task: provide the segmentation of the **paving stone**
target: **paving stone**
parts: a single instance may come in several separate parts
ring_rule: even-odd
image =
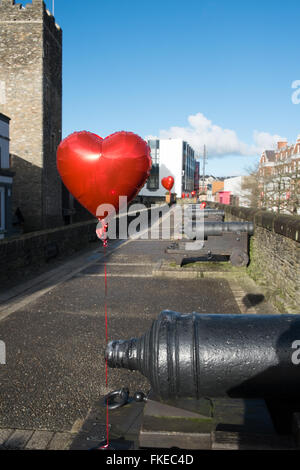
[[[35,450],[41,450],[46,449],[54,434],[53,432],[47,431],[35,431],[26,446],[26,449]]]
[[[73,438],[71,434],[69,433],[68,433],[59,432],[55,433],[47,448],[49,450],[67,450],[69,447],[71,443]]]
[[[12,429],[0,429],[0,445],[1,447],[10,436],[15,431]]]
[[[20,449],[24,449],[27,443],[30,439],[34,432],[33,430],[15,430],[12,435],[8,438],[4,445],[5,448],[10,449],[16,450]]]

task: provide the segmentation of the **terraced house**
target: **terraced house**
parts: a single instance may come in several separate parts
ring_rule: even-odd
[[[283,212],[296,214],[300,214],[300,134],[295,144],[289,145],[287,141],[278,142],[276,150],[265,150],[262,154],[260,161],[258,174],[259,178],[261,205],[279,212]]]

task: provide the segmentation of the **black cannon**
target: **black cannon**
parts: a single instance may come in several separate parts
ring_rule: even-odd
[[[220,214],[225,215],[225,212],[222,210],[208,208],[202,209],[198,206],[192,204],[187,206],[187,210],[193,212],[202,212],[206,214],[212,213],[211,214],[215,213],[219,213]]]
[[[198,216],[198,218],[202,216],[205,220],[214,221],[224,221],[225,216],[225,212],[223,211],[210,209],[206,210],[206,209],[203,210],[199,208],[189,208],[188,211],[189,214],[192,219],[192,220],[196,220]]]
[[[189,227],[185,227],[185,231],[190,238],[189,241],[176,242],[169,246],[165,251],[178,264],[182,265],[184,260],[206,256],[210,259],[215,255],[229,256],[233,266],[246,266],[249,261],[248,251],[249,237],[254,233],[254,226],[252,222],[213,222],[204,220],[204,223],[199,224],[192,222]],[[199,244],[202,239],[203,243]]]
[[[299,397],[300,389],[300,315],[261,315],[183,314],[165,310],[153,324],[150,330],[139,338],[126,341],[113,341],[108,344],[105,354],[109,367],[137,370],[147,377],[155,394],[162,400],[183,397],[225,397],[250,398]]]
[[[226,233],[233,233],[237,234],[242,233],[246,233],[253,236],[254,230],[254,224],[251,222],[222,222],[204,221],[204,224],[192,223],[192,231],[194,232],[193,239],[201,239],[204,235],[204,239],[206,239],[210,236],[221,236]]]
[[[217,211],[218,209],[213,208],[209,207],[201,208],[201,204],[197,203],[199,204],[194,204],[192,203],[187,206],[189,209],[205,211],[206,212],[213,211]]]

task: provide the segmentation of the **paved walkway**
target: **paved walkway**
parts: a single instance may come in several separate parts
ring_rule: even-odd
[[[98,403],[107,391],[105,385],[105,369],[103,355],[105,347],[104,294],[104,265],[103,250],[100,244],[97,249],[73,259],[59,268],[2,295],[0,309],[0,339],[6,343],[7,365],[0,365],[0,445],[4,448],[48,449],[89,448],[105,438],[105,409]],[[178,268],[171,266],[164,252],[170,241],[135,240],[124,242],[112,242],[107,256],[109,339],[126,339],[143,334],[162,310],[169,309],[186,313],[194,311],[201,313],[270,313],[271,309],[253,283],[245,277],[244,270],[221,269],[216,265],[207,262],[200,267]],[[139,390],[148,391],[149,384],[140,374],[121,370],[109,370],[109,391],[126,385],[132,391]],[[128,433],[130,427],[134,428],[141,410],[137,406],[134,413],[126,417],[126,425],[124,430],[124,417],[118,421],[115,433]]]

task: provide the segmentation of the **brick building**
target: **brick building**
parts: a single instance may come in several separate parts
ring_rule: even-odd
[[[62,31],[51,14],[46,8],[43,0],[33,0],[24,7],[13,0],[0,0],[0,112],[10,117],[10,137],[11,167],[15,174],[13,192],[13,210],[20,209],[25,221],[25,230],[29,231],[63,225],[62,210],[62,184],[56,168],[56,149],[61,139],[62,117]]]
[[[291,212],[295,214],[299,213],[300,207],[300,134],[295,144],[290,145],[285,141],[278,142],[276,151],[265,150],[261,156],[259,166],[259,180],[261,195],[261,204],[274,210]]]
[[[300,170],[300,136],[299,134],[296,144],[292,144],[290,145],[285,141],[278,142],[276,151],[265,150],[260,158],[259,171],[260,176],[276,175],[279,170],[283,169],[286,174],[293,174]]]

